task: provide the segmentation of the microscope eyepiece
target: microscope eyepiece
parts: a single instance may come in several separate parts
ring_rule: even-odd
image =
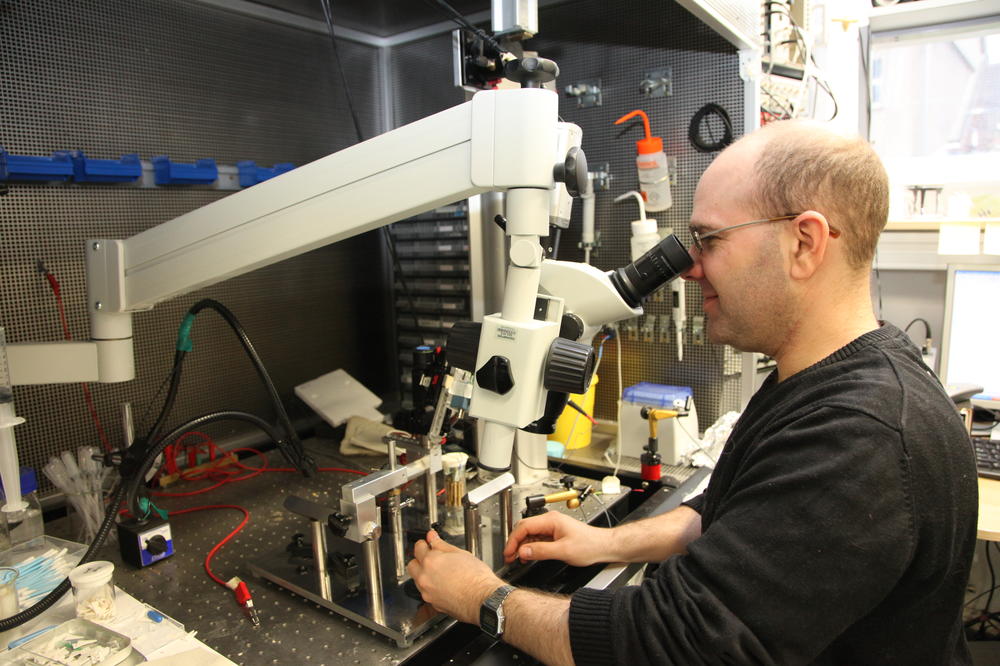
[[[693,260],[675,235],[670,235],[631,264],[614,270],[610,276],[610,280],[626,303],[633,308],[638,307],[644,299],[664,284],[675,278],[693,265]]]

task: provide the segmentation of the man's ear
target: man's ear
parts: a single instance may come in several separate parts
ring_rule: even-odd
[[[824,215],[816,211],[809,210],[802,213],[792,221],[790,225],[793,236],[790,257],[790,274],[793,279],[806,280],[812,277],[822,264],[826,255],[830,234],[829,225]]]

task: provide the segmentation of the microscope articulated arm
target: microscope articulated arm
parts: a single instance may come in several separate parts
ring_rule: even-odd
[[[554,187],[553,166],[565,157],[557,155],[559,131],[557,94],[541,89],[479,92],[472,100],[328,156],[126,239],[91,239],[86,243],[88,302],[93,342],[67,347],[61,342],[37,353],[40,345],[11,346],[11,373],[16,384],[68,381],[124,381],[134,378],[131,312],[149,309],[157,303],[442,205],[490,190],[528,189],[546,194],[531,201],[545,207],[541,235],[546,234],[549,195]],[[71,377],[60,378],[58,368],[39,368],[38,360],[51,352],[53,346],[85,359]]]

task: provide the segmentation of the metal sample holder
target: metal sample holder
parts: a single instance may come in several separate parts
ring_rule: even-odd
[[[312,538],[312,563],[305,564],[284,552],[269,555],[251,564],[253,573],[393,639],[399,647],[406,647],[441,616],[417,595],[409,596],[404,588],[405,568],[405,536],[403,530],[402,510],[413,501],[401,499],[402,487],[421,476],[428,480],[430,506],[436,507],[436,474],[441,468],[441,446],[424,438],[429,445],[421,458],[401,467],[396,462],[396,440],[390,444],[390,469],[377,471],[342,487],[339,510],[295,496],[285,497],[285,509],[310,519]],[[351,584],[350,575],[333,576],[328,563],[332,560],[349,568],[359,560],[363,585]],[[376,498],[383,495],[387,496],[392,538],[383,544],[381,514]],[[395,574],[388,582],[383,579],[381,563],[383,557],[395,563]],[[337,541],[337,555],[331,559],[329,535]],[[437,511],[427,511],[428,518]],[[424,528],[430,529],[429,519]]]
[[[406,529],[420,535],[433,526],[430,517],[438,511],[428,511],[411,497],[403,497],[403,488],[412,480],[433,478],[442,467],[440,446],[432,443],[420,458],[405,465],[390,464],[390,469],[381,470],[342,486],[339,510],[292,494],[284,499],[285,509],[309,519],[311,542],[307,547],[303,535],[296,535],[298,547],[268,554],[250,563],[252,573],[392,639],[401,648],[410,646],[416,638],[448,618],[423,601],[405,573]],[[552,471],[543,482],[515,487],[515,477],[508,472],[470,489],[463,498],[464,532],[456,534],[439,531],[443,539],[465,548],[500,572],[505,569],[501,553],[514,524],[514,506],[523,504],[526,497],[559,485],[559,475]],[[389,455],[394,461],[396,446],[404,443],[410,451],[415,439],[393,435]],[[391,538],[383,540],[382,515],[377,499],[386,497],[386,524]],[[394,562],[394,576],[382,576],[383,563]],[[429,505],[437,509],[437,491]],[[605,499],[610,506],[621,494]]]

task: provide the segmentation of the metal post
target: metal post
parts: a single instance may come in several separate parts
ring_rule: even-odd
[[[325,530],[325,525],[321,522],[317,520],[311,520],[310,523],[312,531],[312,547],[320,596],[325,600],[332,601],[332,590],[331,583],[327,567],[327,546]]]
[[[449,389],[451,377],[446,375],[442,382],[429,429],[424,441],[429,456],[435,447],[440,447],[441,430],[448,404]],[[436,473],[428,468],[425,485],[428,521],[428,525],[432,526],[438,522],[437,489],[438,491]]]
[[[388,501],[390,525],[392,531],[395,574],[397,583],[401,583],[405,577],[405,550],[403,528],[401,498],[401,488],[395,488],[389,492]],[[388,443],[388,449],[390,469],[397,469],[397,458],[396,443],[389,438]]]
[[[372,614],[372,619],[379,624],[385,624],[385,615],[383,601],[381,573],[378,544],[379,530],[376,526],[368,538],[362,544],[366,582]]]
[[[125,445],[127,447],[131,446],[135,438],[135,433],[132,407],[130,402],[125,402],[121,404],[121,411],[123,434]]]
[[[513,499],[513,489],[509,487],[502,490],[499,494],[500,520],[501,540],[502,547],[506,545],[512,530],[513,524],[513,509],[512,505]]]
[[[437,489],[437,475],[428,468],[425,476],[426,480],[425,486],[426,490],[427,513],[428,517],[428,525],[432,526],[438,522]]]
[[[466,549],[478,559],[481,559],[481,543],[480,520],[478,506],[466,503],[464,510]]]

